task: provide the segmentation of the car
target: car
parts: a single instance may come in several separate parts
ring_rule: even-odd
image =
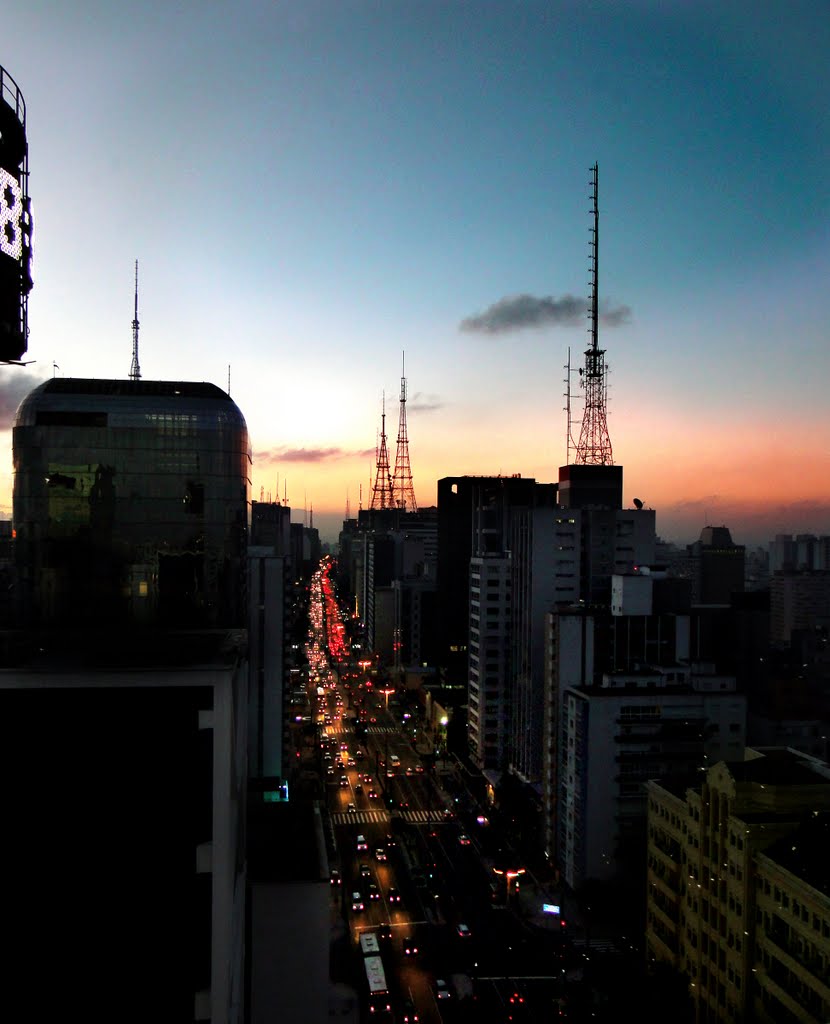
[[[356,849],[358,852],[367,850],[368,846],[367,841],[364,835],[358,834],[356,838]]]
[[[401,903],[401,896],[399,890],[395,887],[390,887],[387,894],[390,903]]]
[[[379,940],[387,940],[391,939],[392,931],[390,924],[385,923],[378,926],[377,932]]]
[[[371,877],[371,870],[367,863],[361,863],[359,867],[359,872],[362,877]]]
[[[369,773],[365,773],[361,776],[363,783],[371,784],[372,778]]]
[[[363,791],[363,787],[361,783],[356,783],[354,789],[356,793],[362,793]]]
[[[419,951],[417,944],[413,937],[407,936],[403,938],[402,947],[404,956],[416,956]]]
[[[344,742],[343,741],[340,745],[340,751],[343,752],[347,752],[348,750],[348,744]]]
[[[356,814],[356,807],[354,802],[349,802],[347,806],[347,813],[352,814]]]
[[[347,775],[341,775],[339,783],[340,787],[348,787],[349,783]]]
[[[370,901],[380,900],[380,893],[378,887],[374,883],[370,883],[368,887],[368,894]]]
[[[375,852],[375,857],[377,861],[382,862],[387,861],[387,855],[385,849],[378,847]]]
[[[451,998],[451,992],[445,980],[438,977],[435,981],[435,995],[438,1000],[446,1000]]]
[[[332,886],[340,886],[342,883],[342,879],[339,870],[333,869],[330,874],[330,880]]]
[[[463,923],[459,923],[456,929],[458,936],[462,938],[467,938],[471,937],[471,933],[469,927]]]
[[[351,908],[353,912],[360,912],[365,909],[364,905],[363,898],[360,892],[352,892],[352,899]]]
[[[401,1017],[403,1024],[412,1024],[419,1021],[419,1018],[413,1002],[411,999],[405,999],[402,1004],[401,1009],[402,1012]]]
[[[458,838],[459,844],[465,846],[472,844],[469,836],[465,834],[461,834]]]
[[[356,763],[354,758],[353,757],[349,757],[347,762],[347,766],[352,768],[356,766]]]
[[[377,791],[373,788],[368,791],[368,797],[371,799],[377,799],[379,795]]]
[[[395,837],[390,833],[386,833],[385,839],[387,850],[390,849],[395,848],[397,844]]]

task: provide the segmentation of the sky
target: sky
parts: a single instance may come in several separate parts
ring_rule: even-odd
[[[656,509],[658,534],[681,544],[693,541],[705,525],[729,525],[736,543],[761,544],[778,532],[830,533],[830,255],[826,59],[830,49],[830,7],[810,0],[508,2],[408,0],[268,2],[29,0],[5,10],[0,62],[26,97],[35,284],[29,299],[29,366],[0,368],[0,513],[11,514],[11,428],[19,399],[48,376],[126,378],[131,365],[135,262],[138,258],[141,378],[208,380],[228,390],[245,417],[252,445],[252,498],[289,501],[295,521],[312,522],[333,541],[346,511],[368,506],[384,400],[390,458],[394,466],[404,353],[410,462],[418,506],[434,505],[438,478],[466,474],[517,474],[550,483],[568,460],[566,394],[570,360],[572,432],[579,435],[590,262],[591,166],[598,164],[600,344],[609,367],[608,424],[615,462],[624,466],[624,500]]]

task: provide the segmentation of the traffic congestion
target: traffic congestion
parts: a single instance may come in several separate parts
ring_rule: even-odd
[[[546,1020],[562,971],[558,946],[538,942],[509,907],[509,893],[492,868],[499,838],[490,834],[487,821],[447,771],[439,771],[430,739],[417,723],[418,713],[373,671],[372,661],[349,652],[347,632],[334,589],[331,560],[324,559],[312,580],[307,647],[310,691],[329,820],[332,914],[345,922],[353,955],[351,979],[360,1003],[362,1020],[422,1022]],[[544,1004],[547,1016],[535,1016]]]

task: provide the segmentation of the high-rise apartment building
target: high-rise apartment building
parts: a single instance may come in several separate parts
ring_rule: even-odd
[[[702,778],[648,781],[647,955],[654,960],[664,961],[687,974],[697,1022],[823,1022],[830,1016],[830,901],[827,888],[827,849],[830,802],[830,767],[824,762],[785,748],[747,749],[745,759],[714,764]]]

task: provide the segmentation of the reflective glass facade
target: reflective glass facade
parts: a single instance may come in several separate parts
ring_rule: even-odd
[[[202,628],[244,626],[244,572],[251,459],[245,418],[230,397],[216,386],[203,383],[130,380],[54,379],[38,387],[20,404],[13,429],[14,484],[13,517],[19,601],[23,624],[117,623]]]

